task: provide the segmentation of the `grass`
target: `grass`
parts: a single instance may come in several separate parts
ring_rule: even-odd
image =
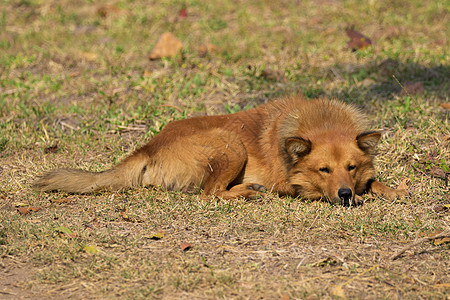
[[[92,1],[28,1],[5,1],[0,11],[0,296],[7,298],[28,297],[93,298],[252,298],[424,298],[449,298],[449,243],[429,242],[413,248],[393,262],[388,257],[417,238],[449,228],[448,208],[449,136],[448,113],[438,105],[448,101],[449,55],[448,11],[443,0],[424,4],[420,1],[319,1],[171,1],[149,3],[145,1],[119,1],[102,17]],[[55,167],[77,167],[94,171],[110,168],[157,133],[170,121],[203,114],[231,113],[256,106],[279,96],[302,92],[307,97],[334,97],[359,106],[367,113],[375,128],[386,130],[376,162],[379,180],[395,187],[403,178],[410,179],[411,198],[393,201],[367,195],[363,207],[351,208],[272,195],[260,201],[225,201],[218,199],[203,203],[197,196],[143,187],[121,193],[99,193],[92,195],[70,195],[62,193],[36,193],[29,187],[36,177]],[[168,30],[184,42],[182,52],[174,58],[152,61],[147,58],[159,35]],[[344,29],[352,24],[374,41],[373,47],[354,52],[347,48]],[[220,50],[204,55],[199,55],[198,46],[209,43],[216,45]],[[406,94],[402,89],[412,83],[422,84],[423,92]],[[22,216],[16,209],[21,206],[41,207],[39,211]],[[186,252],[180,249],[181,242],[188,242],[194,247]],[[433,173],[437,168],[447,173],[447,180]],[[187,7],[187,19],[177,14],[182,7]]]

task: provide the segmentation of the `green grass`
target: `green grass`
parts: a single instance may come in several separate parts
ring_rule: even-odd
[[[143,1],[118,1],[105,18],[97,13],[98,5],[91,1],[4,1],[0,9],[0,258],[0,293],[5,296],[145,299],[150,298],[282,298],[338,298],[336,287],[341,285],[346,298],[422,298],[445,299],[449,297],[449,244],[428,242],[414,247],[397,260],[391,261],[388,257],[420,236],[448,229],[448,182],[432,173],[436,167],[449,174],[448,113],[439,104],[449,102],[449,48],[446,1],[280,1],[167,1],[163,3]],[[207,114],[232,113],[251,108],[275,98],[302,92],[308,98],[333,97],[358,106],[367,113],[375,129],[386,129],[376,161],[378,179],[393,187],[408,178],[411,197],[393,202],[367,194],[364,205],[351,209],[320,202],[271,196],[259,201],[200,201],[198,196],[146,188],[117,193],[99,193],[92,195],[69,195],[62,193],[36,193],[29,187],[36,177],[55,167],[76,167],[99,172],[111,167],[147,141],[172,120]],[[176,57],[153,61],[147,59],[159,35],[169,30],[183,42],[183,49]],[[373,47],[354,52],[348,49],[344,28],[352,25],[374,41]],[[402,88],[417,82],[423,86],[423,93],[405,93]],[[198,46],[209,43],[218,47],[217,51],[200,56]],[[23,217],[16,209],[23,204],[41,209]],[[188,251],[181,251],[181,242],[190,242],[194,247]],[[178,10],[187,7],[188,18],[179,18]],[[70,236],[59,233],[61,225],[74,233]],[[155,241],[151,236],[163,231],[163,238]],[[48,153],[45,149],[57,144],[57,151]],[[86,251],[86,246],[99,250],[96,254]],[[60,205],[51,201],[69,199]]]

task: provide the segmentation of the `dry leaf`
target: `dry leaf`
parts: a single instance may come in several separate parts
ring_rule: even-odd
[[[204,44],[200,46],[199,46],[197,50],[198,50],[198,55],[202,57],[206,56],[209,53],[219,52],[220,50],[221,49],[217,46],[213,44]]]
[[[88,223],[84,223],[84,227],[85,226],[91,229],[98,228],[102,227],[102,224],[98,222],[96,218],[93,219],[93,220]]]
[[[74,232],[70,234],[59,233],[60,237],[64,237],[72,239],[72,238],[76,238],[77,237],[77,233]]]
[[[423,94],[424,92],[424,86],[422,82],[408,82],[403,85],[404,90],[403,88],[401,94],[402,95],[414,95]]]
[[[80,74],[80,72],[76,71],[69,73],[69,77],[74,78],[74,77],[78,77]]]
[[[440,245],[446,243],[450,243],[450,237],[445,237],[441,239],[435,239],[434,241],[434,245]]]
[[[130,222],[134,222],[134,220],[128,216],[127,212],[126,214],[126,209],[124,209],[120,211],[120,214],[124,220]]]
[[[178,16],[183,19],[186,18],[187,18],[188,14],[187,12],[187,8],[185,7],[183,8],[179,11]]]
[[[94,61],[98,59],[98,55],[97,53],[87,52],[82,52],[81,51],[80,56],[87,61]]]
[[[44,149],[44,153],[48,154],[49,153],[56,153],[59,147],[58,144],[59,146],[59,141],[57,140],[55,144],[52,146],[48,147]]]
[[[191,249],[192,249],[193,246],[190,243],[186,242],[182,242],[180,245],[181,250],[183,251],[187,251]]]
[[[60,227],[55,228],[55,231],[59,233],[60,237],[74,238],[78,235],[74,232],[72,232],[69,228],[62,226],[58,226]]]
[[[71,234],[72,232],[69,228],[62,226],[58,226],[60,227],[55,228],[55,231],[60,233]]]
[[[138,223],[143,221],[137,218],[131,217],[127,214],[126,209],[121,209],[120,212],[119,212],[123,219],[124,220],[129,222]]]
[[[445,171],[441,168],[436,166],[434,166],[429,169],[431,170],[429,170],[432,175],[433,176],[438,178],[445,179],[447,175]]]
[[[289,300],[290,298],[288,294],[284,294],[280,299],[281,300]]]
[[[154,240],[159,240],[163,238],[164,237],[164,233],[162,232],[158,232],[158,233],[150,235],[148,238]]]
[[[445,109],[450,109],[450,103],[441,103],[440,106]]]
[[[331,292],[334,296],[342,298],[346,298],[345,292],[342,287],[341,285],[336,285],[338,286],[334,286],[331,290]]]
[[[123,13],[123,10],[115,5],[107,4],[97,7],[96,11],[99,16],[103,18],[105,18],[112,15],[118,15]]]
[[[352,27],[345,29],[347,35],[350,39],[347,44],[349,48],[351,48],[353,52],[354,51],[362,49],[372,45],[371,41],[368,37],[357,31]]]
[[[20,207],[18,208],[17,209],[21,215],[26,215],[32,212],[36,212],[42,209],[39,207]]]
[[[267,80],[276,81],[282,81],[284,80],[284,76],[281,72],[273,70],[269,68],[264,68],[266,69],[262,70],[260,76]]]
[[[89,254],[95,254],[99,252],[100,252],[100,251],[99,247],[98,247],[94,245],[86,245],[83,247],[83,251]]]
[[[183,46],[182,42],[178,39],[170,32],[164,32],[159,38],[155,46],[152,51],[149,55],[149,59],[153,60],[154,59],[164,58],[169,57],[173,57],[180,51]]]
[[[67,198],[62,198],[64,199],[54,199],[49,201],[54,204],[59,204],[68,203],[72,202],[72,200]]]

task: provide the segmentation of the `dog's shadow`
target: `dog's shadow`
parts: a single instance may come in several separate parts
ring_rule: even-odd
[[[444,100],[448,98],[449,88],[448,84],[450,76],[450,67],[441,64],[433,66],[428,66],[413,62],[403,62],[397,59],[388,58],[383,60],[374,60],[365,64],[360,65],[356,64],[337,64],[327,68],[324,72],[328,72],[328,74],[342,80],[352,80],[355,84],[351,84],[324,92],[329,96],[343,100],[346,102],[369,100],[380,101],[390,101],[396,96],[401,96],[432,95],[434,99]]]

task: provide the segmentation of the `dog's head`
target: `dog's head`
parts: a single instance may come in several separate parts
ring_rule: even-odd
[[[324,131],[309,139],[298,137],[290,137],[285,140],[285,151],[289,160],[290,172],[290,181],[299,194],[311,199],[327,199],[333,203],[340,203],[347,205],[353,203],[355,195],[363,193],[375,172],[372,160],[376,152],[376,146],[381,136],[381,132],[367,132],[354,136],[340,132]]]

